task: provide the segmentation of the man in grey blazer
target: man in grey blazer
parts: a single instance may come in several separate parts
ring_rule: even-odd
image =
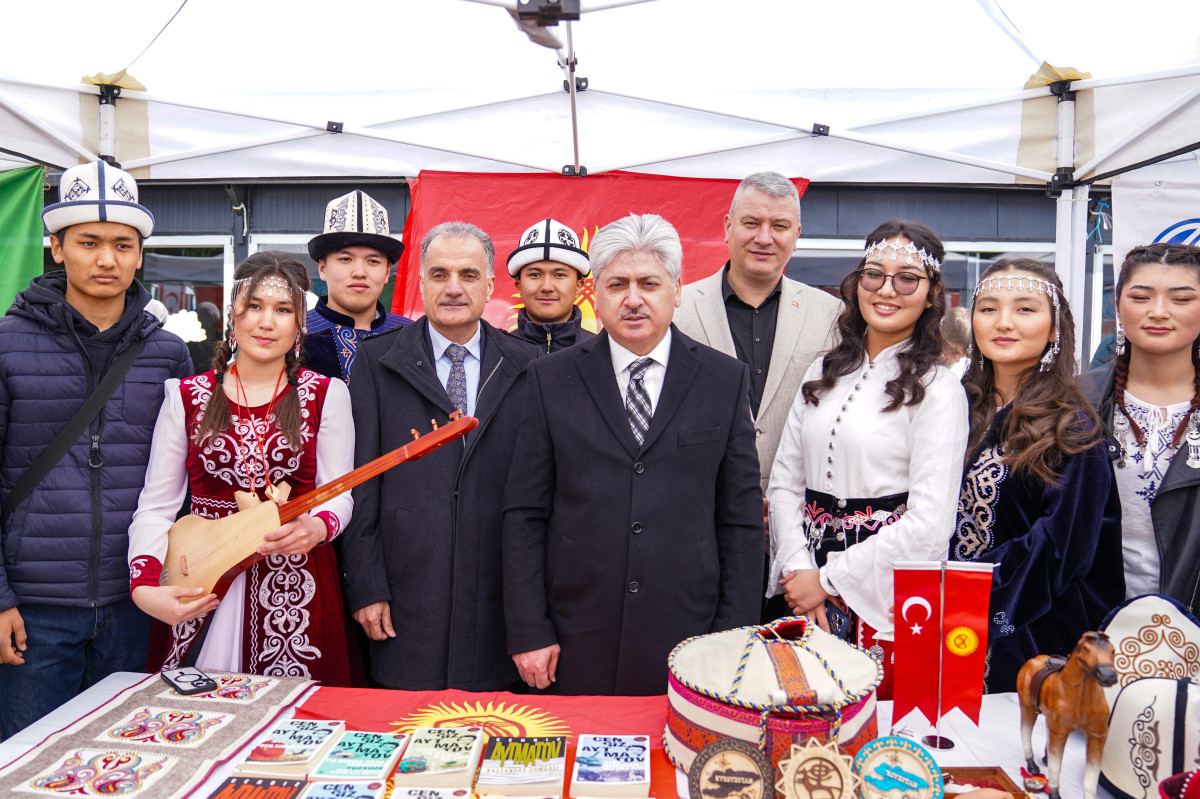
[[[801,231],[799,194],[793,182],[776,172],[759,172],[746,177],[739,185],[723,224],[730,260],[713,275],[685,286],[675,323],[689,337],[745,362],[750,368],[751,402],[764,498],[771,468],[789,412],[809,365],[832,347],[836,339],[836,320],[843,304],[828,293],[782,276]]]
[[[793,182],[777,172],[759,172],[741,181],[724,222],[730,260],[712,276],[684,286],[681,306],[675,317],[676,324],[687,336],[745,362],[751,370],[751,407],[754,417],[762,487],[765,494],[775,453],[789,412],[804,375],[812,362],[831,348],[836,339],[836,319],[841,310],[842,302],[825,292],[782,276],[801,231],[799,194]]]

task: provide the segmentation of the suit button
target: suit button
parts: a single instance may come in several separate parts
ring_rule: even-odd
[[[634,522],[631,526],[631,531],[635,534],[639,534],[642,532],[643,528],[642,524],[639,522]]]
[[[637,593],[640,589],[640,583],[636,581],[633,581],[629,583],[628,589],[630,593]]]
[[[646,470],[642,462],[636,462],[633,467],[636,474],[641,474]]]
[[[756,438],[761,437],[766,432],[763,430],[758,428],[757,427],[755,431],[756,435]]]

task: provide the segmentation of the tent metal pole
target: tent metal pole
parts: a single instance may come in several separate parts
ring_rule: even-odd
[[[578,128],[578,114],[576,96],[576,70],[577,64],[573,44],[572,23],[568,20],[565,24],[567,43],[567,79],[569,93],[574,166],[574,176],[581,176],[581,171]]]
[[[834,130],[830,125],[830,130],[822,134],[833,138],[895,150],[963,164],[1047,182],[1053,177],[1051,173],[970,156],[889,142],[867,135]],[[798,125],[757,118],[725,114],[691,106],[653,101],[618,93],[602,92],[606,95],[678,108],[797,131],[803,136],[813,135],[812,125]],[[595,171],[606,171],[678,159],[674,158],[663,158],[653,161]],[[742,146],[714,150],[693,154],[700,155],[746,149]]]
[[[1072,90],[1077,91],[1157,81],[1185,77],[1200,76],[1200,64],[1154,73],[1147,73],[1139,75],[1102,79],[1089,79],[1072,81]]]
[[[89,161],[96,161],[98,156],[43,121],[9,100],[4,95],[0,93],[0,106],[20,119],[65,147],[76,153]]]
[[[857,130],[880,125],[909,121],[961,111],[970,110],[1008,103],[1043,97],[1050,95],[1048,88],[1038,88],[959,104],[918,111],[912,113],[869,120],[851,125],[850,129]]]
[[[269,137],[238,142],[211,148],[206,148],[134,160],[124,164],[124,169],[130,169],[167,163],[172,163],[189,159],[238,151],[289,141],[335,134],[323,129],[314,129],[306,126],[305,130]],[[404,140],[364,128],[343,127],[340,135],[357,136],[397,144],[517,166],[539,172],[558,172],[558,170],[526,163]]]
[[[1077,169],[1073,174],[1073,180],[1077,181],[1096,169],[1100,165],[1108,161],[1146,133],[1173,116],[1195,101],[1200,95],[1200,86],[1197,87],[1161,110],[1158,114],[1148,120],[1114,144],[1106,151],[1097,155],[1093,159]]]
[[[1075,258],[1082,250],[1082,243],[1077,240],[1074,205],[1076,197],[1081,193],[1074,189],[1061,191],[1056,201],[1055,268],[1063,282],[1065,298],[1077,317],[1075,335],[1075,351],[1071,353],[1060,353],[1059,357],[1072,357],[1076,365],[1082,362],[1082,355],[1085,344],[1080,324],[1086,298],[1082,259]],[[1076,140],[1075,93],[1070,90],[1070,84],[1065,81],[1058,93],[1057,118],[1057,162],[1059,175],[1074,167]],[[1086,199],[1084,219],[1086,223]],[[1087,191],[1081,194],[1086,198]]]

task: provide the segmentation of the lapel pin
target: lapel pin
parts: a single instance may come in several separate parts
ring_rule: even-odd
[[[794,299],[791,301],[793,306],[798,308],[800,305],[798,301]]]

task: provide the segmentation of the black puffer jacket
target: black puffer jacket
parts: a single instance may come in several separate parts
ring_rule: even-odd
[[[1185,443],[1172,459],[1151,506],[1151,515],[1161,563],[1159,592],[1180,601],[1194,615],[1200,605],[1200,536],[1196,531],[1200,530],[1200,469],[1188,466]],[[1080,386],[1085,396],[1096,408],[1105,429],[1106,445],[1110,460],[1116,461],[1120,456],[1120,448],[1114,435],[1114,363],[1110,362],[1080,377]]]
[[[107,366],[138,338],[147,339],[143,349],[105,407],[75,444],[4,524],[2,534],[3,564],[0,568],[0,611],[25,603],[67,606],[102,606],[130,596],[126,533],[144,483],[153,429],[164,394],[163,381],[190,375],[190,360],[184,342],[162,329],[160,320],[145,308],[150,294],[135,281],[126,294],[126,310],[117,325],[100,332],[65,301],[66,275],[59,271],[33,279],[0,321],[0,499],[5,498],[17,481],[80,408],[102,376],[92,361]],[[97,436],[99,468],[89,467],[93,435]]]

